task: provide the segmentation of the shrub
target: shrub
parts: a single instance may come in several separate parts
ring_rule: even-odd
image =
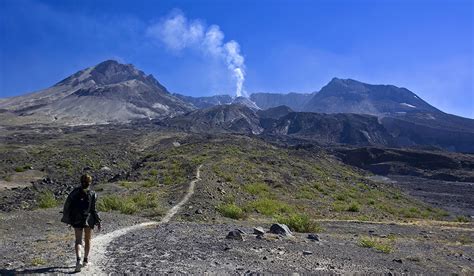
[[[269,216],[276,215],[278,215],[282,213],[287,213],[291,211],[291,207],[287,204],[280,201],[266,198],[262,199],[259,199],[255,201],[249,203],[247,207],[255,210],[259,213]]]
[[[123,187],[127,189],[129,189],[133,187],[133,182],[127,181],[120,181],[118,184]]]
[[[156,169],[152,169],[149,171],[149,175],[152,176],[157,176],[158,174],[158,170]]]
[[[99,211],[104,211],[106,212],[114,210],[124,214],[133,214],[141,210],[155,208],[158,206],[157,199],[157,195],[154,193],[145,194],[147,193],[137,193],[137,194],[126,196],[116,195],[112,195],[104,196],[99,198],[98,207],[97,205]]]
[[[34,258],[33,260],[32,258],[31,265],[35,266],[39,266],[47,264],[46,263],[46,261],[44,259],[40,258]]]
[[[351,205],[350,204],[346,210],[350,212],[358,212],[360,211],[360,207],[359,204],[358,204],[354,202]]]
[[[246,216],[244,212],[240,207],[233,203],[226,203],[228,204],[223,204],[218,206],[217,209],[224,217],[226,217],[234,219],[240,219]]]
[[[461,222],[466,223],[470,221],[469,218],[468,218],[465,216],[457,216],[456,219],[457,222]]]
[[[383,253],[389,254],[388,253],[392,252],[393,248],[392,245],[393,239],[383,240],[379,238],[371,237],[361,237],[359,241],[359,245],[363,247],[372,248],[373,248]]]
[[[14,170],[17,172],[23,172],[29,169],[30,167],[29,165],[26,165],[22,166],[18,166],[17,168],[16,166]]]
[[[50,208],[55,207],[58,205],[58,201],[56,199],[54,195],[51,191],[47,191],[41,193],[38,198],[38,204],[39,208]]]
[[[244,186],[244,190],[250,194],[255,195],[261,195],[266,194],[269,192],[269,188],[267,184],[263,183],[255,183],[251,184],[248,184]]]
[[[317,232],[321,230],[320,226],[310,219],[308,215],[304,214],[293,214],[287,217],[281,217],[276,220],[280,223],[286,224],[292,231],[299,232],[307,233],[310,232]]]
[[[142,183],[142,187],[147,188],[153,187],[157,185],[158,184],[156,180],[154,179],[147,179]]]

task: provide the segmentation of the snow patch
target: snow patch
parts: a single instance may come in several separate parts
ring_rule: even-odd
[[[160,109],[165,111],[169,111],[169,106],[161,104],[162,103],[154,103],[152,107],[156,109]]]
[[[412,108],[416,108],[416,106],[406,103],[400,103],[400,105]]]

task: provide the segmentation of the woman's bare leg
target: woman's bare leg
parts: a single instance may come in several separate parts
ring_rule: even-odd
[[[83,228],[74,228],[75,234],[75,248],[76,258],[79,259],[80,259],[80,246],[82,243],[82,238]]]
[[[91,232],[92,232],[90,227],[86,227],[84,228],[85,236],[85,248],[84,259],[88,260],[87,259],[89,254],[90,248],[91,236]]]

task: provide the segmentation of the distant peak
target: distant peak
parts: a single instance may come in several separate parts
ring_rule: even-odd
[[[365,84],[361,82],[353,79],[347,78],[349,79],[343,79],[335,77],[328,83],[331,84],[339,84],[348,85],[361,84]]]

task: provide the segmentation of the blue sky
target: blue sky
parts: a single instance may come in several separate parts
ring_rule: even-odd
[[[227,1],[223,0],[203,1],[100,1],[84,0],[80,1],[0,0],[0,97],[8,97],[46,88],[77,71],[108,59],[116,59],[122,62],[131,63],[147,73],[151,73],[171,91],[194,96],[226,93],[234,95],[236,88],[236,69],[241,69],[244,77],[243,89],[246,93],[259,92],[310,92],[318,90],[333,77],[351,78],[370,83],[389,84],[406,87],[443,111],[467,117],[474,118],[474,29],[474,1],[438,0],[310,1],[297,0],[291,1]],[[187,32],[164,40],[162,28],[178,17],[185,20],[179,31]],[[206,35],[217,29],[223,37],[212,47],[206,46]],[[195,37],[188,34],[192,26],[198,26],[202,32]],[[239,48],[231,56],[227,48],[233,40]]]

